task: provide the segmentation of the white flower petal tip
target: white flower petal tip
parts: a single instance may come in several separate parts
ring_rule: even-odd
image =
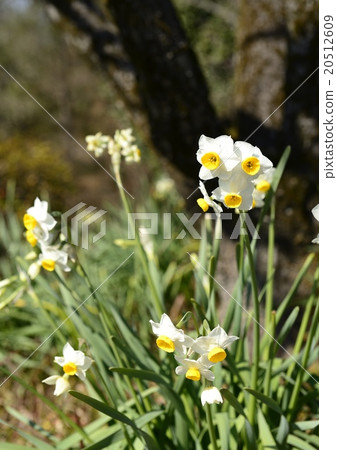
[[[205,406],[206,402],[208,404],[218,404],[223,403],[223,399],[220,392],[217,388],[213,386],[214,387],[208,387],[202,392],[201,396],[201,400],[202,406]]]

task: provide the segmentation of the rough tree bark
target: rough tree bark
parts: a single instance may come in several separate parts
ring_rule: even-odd
[[[94,51],[105,66],[110,65],[109,73],[116,83],[116,71],[127,71],[133,84],[124,95],[127,101],[132,94],[134,105],[139,109],[139,105],[135,99],[135,89],[138,94],[149,125],[152,142],[157,150],[184,174],[196,178],[200,165],[196,162],[195,154],[199,137],[204,134],[214,137],[222,133],[220,122],[208,98],[208,89],[196,57],[189,43],[170,0],[142,0],[141,4],[136,0],[108,0],[105,12],[98,8],[98,4],[90,0],[47,0],[52,4],[80,30],[90,37]],[[116,45],[121,43],[125,52],[122,58],[116,58]],[[112,28],[114,21],[119,29]],[[124,78],[118,75],[117,82]],[[120,83],[119,88],[124,90]]]

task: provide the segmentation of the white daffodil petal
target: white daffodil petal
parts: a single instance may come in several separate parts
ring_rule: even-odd
[[[67,379],[63,377],[59,377],[59,378],[56,382],[54,393],[55,396],[58,396],[63,394],[69,391],[71,387],[70,388],[70,384]]]
[[[181,366],[177,366],[175,370],[176,375],[182,375],[186,373],[187,369],[185,367]]]
[[[319,204],[317,205],[312,209],[312,213],[316,220],[319,221]]]
[[[75,351],[72,346],[68,343],[66,343],[63,349],[63,354],[66,362],[71,362],[75,364],[77,365],[75,366],[81,366],[84,364],[84,360],[85,356],[83,352],[79,351]]]
[[[208,380],[210,381],[214,381],[215,377],[214,373],[208,369],[201,369],[203,368],[199,369],[202,376]]]
[[[214,386],[213,387],[209,387],[205,388],[201,395],[201,402],[203,406],[207,403],[210,404],[214,404],[214,403],[218,404],[223,403],[223,399],[219,390]]]
[[[65,359],[66,358],[57,356],[54,358],[54,362],[61,366],[62,368],[65,363]]]
[[[59,375],[54,375],[52,376],[51,376],[43,380],[42,381],[42,382],[47,384],[50,385],[55,385],[57,381],[60,377]]]
[[[89,369],[93,363],[95,361],[89,357],[85,356],[84,358],[84,362],[81,366],[81,369],[85,371]]]
[[[81,381],[85,381],[86,377],[86,373],[85,372],[82,368],[78,367],[77,366],[77,370],[75,375],[79,377]]]

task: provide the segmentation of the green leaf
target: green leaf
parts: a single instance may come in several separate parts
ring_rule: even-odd
[[[291,434],[290,434],[287,439],[287,443],[293,447],[293,448],[303,450],[317,450],[317,447],[314,447],[306,442],[300,438]]]
[[[319,443],[319,438],[318,436],[314,434],[310,434],[299,430],[294,430],[294,435],[295,435],[300,438],[301,438],[308,443],[309,443],[317,447],[318,449]]]
[[[104,403],[98,400],[75,391],[68,391],[72,396],[86,403],[95,409],[107,415],[115,420],[123,423],[133,428],[136,433],[144,439],[147,445],[150,450],[157,450],[156,444],[151,437],[146,433],[138,428],[135,422],[130,419],[125,415],[121,413],[115,409]]]
[[[225,389],[221,389],[220,391],[223,396],[236,411],[239,414],[245,417],[246,417],[246,415],[242,406],[237,399],[229,390]]]
[[[104,415],[105,416],[101,416],[96,420],[95,420],[85,427],[84,428],[85,432],[89,435],[94,443],[97,439],[97,434],[102,434],[102,430],[109,434],[110,429],[114,427],[104,428],[105,424],[111,420],[109,417]],[[68,436],[58,443],[57,448],[59,450],[66,450],[70,448],[74,448],[76,443],[77,444],[82,440],[82,436],[76,432]]]
[[[230,422],[229,415],[226,411],[222,413],[218,413],[216,416],[216,421],[219,434],[221,450],[230,450],[230,442],[229,440],[231,432],[230,429]]]
[[[315,420],[311,421],[295,422],[294,425],[295,427],[303,431],[304,431],[316,428],[319,424],[319,422],[318,420]]]
[[[120,373],[127,376],[131,378],[136,378],[149,381],[152,381],[160,385],[161,388],[165,397],[169,399],[174,406],[180,413],[184,417],[186,416],[184,407],[180,397],[177,394],[163,378],[159,375],[151,371],[127,368],[121,368],[111,367],[109,371]]]
[[[136,332],[135,333],[121,316],[118,310],[111,304],[107,306],[114,318],[116,324],[126,343],[128,344],[129,348],[133,353],[136,360],[145,368],[150,368],[154,370],[158,367],[157,363],[152,356],[148,350],[148,349],[143,346]],[[150,331],[151,327],[149,322],[148,326]]]
[[[300,310],[299,306],[296,306],[291,313],[284,324],[278,336],[277,341],[281,345],[288,334],[291,330],[295,322]]]
[[[85,450],[98,450],[106,448],[110,445],[117,442],[121,440],[125,437],[123,430],[119,430],[111,434],[98,441],[93,444],[86,447]],[[142,416],[135,420],[136,427],[142,428],[154,419],[164,413],[164,411],[152,411]]]
[[[276,442],[275,441],[268,424],[260,408],[258,408],[257,415],[257,419],[259,431],[259,436],[261,440],[264,449],[267,448],[277,448]]]
[[[247,419],[245,419],[245,433],[247,440],[247,446],[248,450],[253,450],[257,449],[256,438],[253,427]]]
[[[188,322],[191,316],[192,316],[192,312],[188,311],[189,312],[186,312],[182,318],[178,323],[176,326],[177,328],[181,328],[182,326],[183,325]]]
[[[277,442],[281,447],[284,446],[287,437],[289,433],[289,424],[285,417],[285,416],[282,415],[281,417],[279,426],[277,432],[276,440]]]
[[[289,291],[277,309],[276,314],[276,324],[278,324],[283,314],[290,303],[296,292],[301,282],[308,270],[315,257],[314,253],[309,254],[300,270],[297,275]]]
[[[3,443],[2,441],[1,445],[1,449],[4,450],[26,450],[31,448],[32,447],[22,446],[24,445],[19,445],[12,443]]]
[[[265,404],[279,414],[282,415],[282,411],[277,403],[271,398],[259,392],[249,388],[244,388],[245,392],[246,391],[255,397],[263,403]]]

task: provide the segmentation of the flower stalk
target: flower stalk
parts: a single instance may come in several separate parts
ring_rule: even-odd
[[[250,270],[252,288],[253,306],[254,329],[253,356],[253,362],[251,382],[251,387],[255,390],[257,389],[260,352],[260,322],[259,301],[258,288],[254,260],[247,228],[245,220],[245,213],[241,213],[240,215],[242,222],[242,231],[244,234],[244,240],[247,253]],[[256,400],[255,396],[250,396],[250,399],[248,407],[248,418],[252,426],[255,422],[256,404]]]

